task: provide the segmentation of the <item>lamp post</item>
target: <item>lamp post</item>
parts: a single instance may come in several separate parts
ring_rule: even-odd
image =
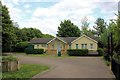
[[[113,44],[112,33],[109,34],[108,32],[108,53],[109,57],[113,58],[112,57],[113,55]]]
[[[111,58],[113,55],[113,44],[112,33],[110,33],[110,52]]]

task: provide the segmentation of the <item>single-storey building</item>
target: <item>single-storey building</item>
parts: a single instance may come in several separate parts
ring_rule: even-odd
[[[87,35],[83,35],[79,37],[62,37],[48,38],[35,38],[31,40],[30,39],[30,43],[34,45],[34,49],[42,49],[40,48],[45,49],[43,50],[47,53],[54,53],[52,54],[58,53],[56,52],[60,50],[62,54],[66,53],[67,49],[88,49],[90,53],[91,52],[96,52],[98,47],[98,41],[95,39],[91,37],[85,36]]]

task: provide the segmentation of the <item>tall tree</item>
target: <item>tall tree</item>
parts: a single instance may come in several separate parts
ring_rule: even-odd
[[[1,4],[2,8],[2,16],[1,15],[0,17],[2,17],[2,47],[2,51],[11,51],[12,47],[12,45],[13,47],[16,41],[16,37],[13,24],[12,25],[12,20],[10,18],[9,12],[7,7],[6,6]]]
[[[62,37],[79,37],[81,35],[80,30],[78,27],[79,26],[74,25],[70,20],[64,20],[64,22],[61,21],[60,26],[58,26],[58,31],[56,32],[58,32],[57,36]]]
[[[115,29],[115,41],[116,47],[115,45],[117,52],[120,52],[120,11],[118,11],[117,20],[116,21],[117,25]]]
[[[87,17],[83,17],[85,18],[82,18],[81,23],[82,23],[81,28],[82,26],[82,34],[84,34],[88,35],[88,28],[90,23],[88,21]]]
[[[105,19],[99,18],[98,17],[95,23],[96,25],[95,24],[94,28],[97,32],[98,38],[102,32],[103,33],[106,29],[106,22],[103,20]]]
[[[43,34],[42,33],[39,29],[33,28],[23,28],[18,32],[20,33],[18,33],[22,40],[23,41],[28,41],[32,39],[33,38],[41,38]],[[22,36],[21,37],[21,35],[22,35]]]
[[[43,34],[42,38],[53,38],[55,37],[49,34]]]

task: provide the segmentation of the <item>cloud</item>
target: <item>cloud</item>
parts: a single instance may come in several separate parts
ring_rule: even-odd
[[[88,20],[88,22],[90,22],[91,29],[94,23],[97,18],[93,15],[98,13],[93,11],[97,8],[99,8],[101,13],[105,15],[101,15],[107,20],[109,20],[111,18],[115,18],[115,15],[112,13],[117,11],[117,0],[83,0],[85,1],[77,0],[43,0],[38,0],[32,1],[34,0],[29,0],[30,3],[31,2],[58,2],[53,5],[54,6],[46,7],[36,7],[36,8],[32,13],[34,13],[30,15],[33,15],[28,18],[30,19],[24,19],[26,14],[24,13],[31,13],[30,6],[31,8],[33,5],[32,6],[28,4],[24,5],[25,11],[23,12],[24,11],[15,7],[14,8],[14,3],[16,6],[16,4],[18,5],[20,0],[16,0],[16,2],[11,2],[11,4],[6,4],[9,8],[10,14],[12,19],[19,23],[19,24],[21,28],[26,27],[32,27],[40,29],[43,33],[46,33],[54,35],[57,33],[57,29],[60,23],[60,21],[63,21],[65,19],[69,19],[76,25],[80,28],[81,24],[81,19],[85,16],[87,16]],[[29,2],[25,0],[24,0],[21,0],[21,2]]]
[[[2,4],[7,6],[8,8],[8,9],[11,19],[12,20],[16,22],[20,22],[24,17],[25,16],[22,10],[18,8],[15,7],[14,4],[18,5],[20,3],[16,1],[19,1],[17,0],[13,0],[13,2],[11,1],[10,3],[10,0],[7,1],[9,2],[3,1],[2,0]],[[14,3],[14,1],[15,1],[15,2]]]
[[[30,6],[30,4],[29,6],[28,4],[23,7],[26,8],[26,9],[31,7]]]
[[[26,13],[31,13],[32,11],[28,9],[29,10],[25,10]]]

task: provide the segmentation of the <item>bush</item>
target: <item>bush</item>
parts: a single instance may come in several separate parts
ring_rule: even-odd
[[[102,48],[98,48],[97,51],[99,56],[103,56],[104,54],[104,50]]]
[[[82,56],[88,55],[88,49],[68,49],[67,52],[68,55],[71,56],[81,56],[84,55]]]
[[[25,42],[20,42],[16,44],[15,49],[16,52],[25,52],[25,50],[29,44],[28,41],[23,41]]]
[[[12,61],[16,61],[19,60],[15,57],[11,56],[2,56],[2,62],[7,62]]]
[[[25,49],[26,54],[43,54],[44,53],[44,49],[34,49],[33,45],[29,45],[26,49],[26,51]]]
[[[120,65],[120,54],[116,53],[114,53],[113,58],[113,59],[119,63]]]

